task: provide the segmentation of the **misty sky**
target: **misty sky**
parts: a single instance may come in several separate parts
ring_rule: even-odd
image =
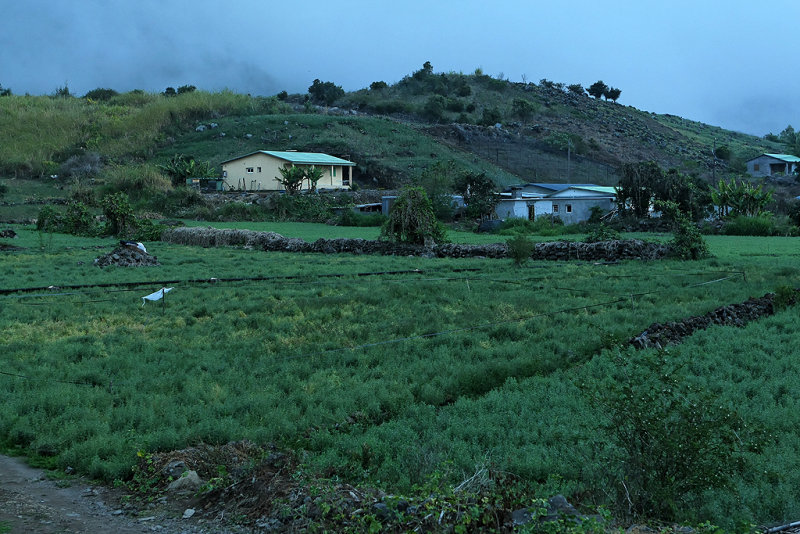
[[[551,81],[589,85],[599,79],[622,90],[619,102],[648,111],[668,113],[752,134],[778,133],[789,124],[800,130],[800,70],[797,58],[800,39],[800,0],[687,0],[547,1],[355,0],[297,0],[0,0],[0,84],[18,94],[49,94],[66,83],[77,96],[97,87],[159,91],[189,83],[205,90],[230,89],[255,95],[273,95],[280,91],[305,92],[315,78],[334,82],[347,90],[360,89],[379,79],[392,84],[430,60],[436,72],[473,72],[478,66],[487,74],[515,81]]]

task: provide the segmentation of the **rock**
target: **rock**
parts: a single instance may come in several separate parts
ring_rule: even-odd
[[[187,519],[192,517],[195,513],[195,509],[191,508],[187,508],[184,512],[182,516],[182,519]]]
[[[196,133],[197,132],[202,132],[206,130],[208,128],[204,125],[200,125],[195,128]]]
[[[524,525],[530,522],[532,518],[532,515],[529,509],[519,509],[512,512],[512,521],[514,526],[519,526]]]
[[[181,477],[169,484],[167,491],[180,493],[187,492],[195,492],[201,487],[203,483],[196,471],[191,470],[185,472]]]
[[[188,469],[183,461],[172,461],[165,466],[162,470],[162,474],[167,477],[178,478]]]
[[[547,514],[543,519],[545,521],[552,521],[557,520],[564,516],[579,516],[578,511],[568,502],[564,496],[560,495],[557,495],[548,499]]]

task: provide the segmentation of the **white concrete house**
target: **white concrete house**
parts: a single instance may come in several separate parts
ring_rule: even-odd
[[[593,206],[598,206],[606,212],[610,211],[615,208],[616,196],[615,187],[598,186],[593,184],[571,184],[532,183],[513,187],[509,191],[503,192],[495,210],[496,215],[501,219],[516,218],[523,218],[532,220],[541,215],[552,215],[560,217],[565,224],[572,224],[588,220]]]

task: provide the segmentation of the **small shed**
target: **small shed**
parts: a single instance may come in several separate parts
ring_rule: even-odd
[[[765,153],[751,159],[746,162],[748,174],[754,177],[767,177],[780,174],[784,175],[788,175],[797,173],[800,166],[800,157],[786,154],[769,154]]]

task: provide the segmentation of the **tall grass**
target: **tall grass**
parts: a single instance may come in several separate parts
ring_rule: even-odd
[[[197,121],[232,115],[263,113],[279,113],[287,109],[274,98],[256,98],[227,91],[215,93],[196,91],[173,97],[135,92],[117,96],[105,103],[76,98],[55,98],[47,96],[12,96],[0,100],[0,172],[10,175],[37,176],[57,173],[57,163],[73,153],[84,151],[95,151],[108,158],[144,157],[152,154],[157,144],[164,141],[170,128],[187,126]]]

